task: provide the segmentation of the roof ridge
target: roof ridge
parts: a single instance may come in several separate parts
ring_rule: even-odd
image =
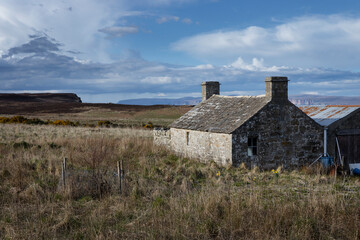
[[[227,98],[265,98],[265,95],[254,95],[256,96],[251,95],[237,96],[232,96],[220,95],[216,95],[216,97]]]

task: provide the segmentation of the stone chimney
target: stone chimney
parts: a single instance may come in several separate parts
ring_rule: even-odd
[[[272,100],[280,100],[280,101],[284,100],[288,100],[288,81],[289,81],[287,77],[273,76],[271,77],[267,77],[265,78],[266,92],[266,97],[272,98],[270,99]]]
[[[220,93],[220,83],[216,81],[208,81],[206,82],[202,82],[202,101],[204,101],[211,97],[211,96],[215,94],[219,95]]]

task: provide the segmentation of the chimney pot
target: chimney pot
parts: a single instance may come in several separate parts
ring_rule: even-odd
[[[211,97],[211,96],[215,94],[219,95],[220,93],[220,83],[216,81],[208,81],[206,82],[202,82],[202,101],[204,101]]]
[[[287,77],[277,76],[273,76],[271,77],[267,77],[265,78],[266,92],[266,97],[268,97],[272,99],[273,100],[288,100],[288,81],[289,81]]]

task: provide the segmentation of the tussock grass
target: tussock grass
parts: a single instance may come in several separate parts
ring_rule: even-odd
[[[2,239],[149,239],[327,239],[358,239],[360,227],[360,179],[349,177],[330,177],[318,171],[303,170],[287,172],[280,168],[274,171],[264,172],[255,169],[249,170],[244,166],[239,168],[221,167],[214,163],[204,164],[189,159],[177,157],[163,148],[154,146],[152,142],[151,131],[145,130],[106,128],[96,129],[67,127],[14,125],[0,125],[0,235]],[[68,158],[69,169],[86,171],[91,177],[79,184],[69,185],[64,189],[60,185],[61,163],[64,157]],[[100,188],[107,174],[116,171],[117,160],[123,160],[125,167],[125,191],[121,196],[117,188],[111,185],[107,192]]]

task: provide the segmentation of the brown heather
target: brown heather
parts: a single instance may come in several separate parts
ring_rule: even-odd
[[[245,168],[219,167],[215,163],[203,164],[189,159],[177,157],[163,149],[152,145],[151,130],[143,130],[110,128],[91,128],[59,126],[0,125],[0,239],[212,239],[359,239],[360,223],[360,183],[357,177],[329,177],[314,170],[266,172],[262,172],[256,169],[249,170]],[[105,177],[116,171],[117,160],[124,160],[126,186],[124,195],[120,195],[117,188],[110,184],[103,189]],[[73,181],[64,190],[61,186],[61,164],[64,157],[68,158],[69,169],[73,169]],[[90,177],[76,185],[76,174],[87,173]]]

